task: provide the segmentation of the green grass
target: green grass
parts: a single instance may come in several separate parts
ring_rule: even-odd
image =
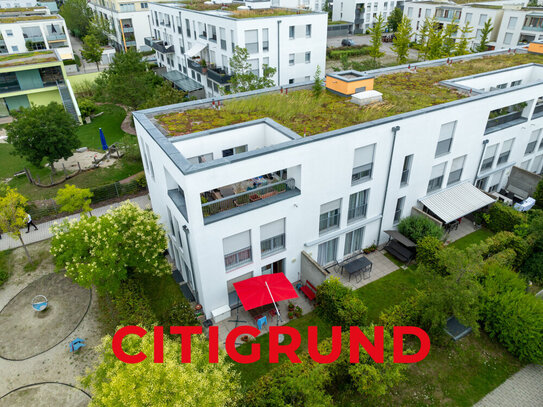
[[[250,353],[252,343],[256,343],[260,344],[260,348],[261,355],[259,361],[251,364],[242,364],[234,363],[235,369],[240,372],[243,385],[247,386],[251,384],[261,376],[265,374],[271,369],[278,365],[268,363],[269,357],[269,334],[257,337],[255,342],[249,342],[238,347],[238,352],[245,355]],[[301,338],[301,345],[297,352],[298,354],[307,350],[307,326],[318,326],[319,342],[331,336],[331,324],[318,317],[314,311],[291,321],[286,325],[296,329],[300,332]],[[280,355],[279,359],[279,363],[283,363],[288,360],[285,355]],[[289,344],[289,337],[286,335],[284,344]]]
[[[10,273],[9,266],[9,257],[13,250],[3,250],[5,251],[0,251],[0,287],[6,282],[9,277]]]
[[[178,285],[173,278],[172,275],[158,276],[142,274],[138,274],[135,278],[139,280],[143,283],[144,291],[146,296],[149,300],[154,313],[159,319],[166,315],[173,305],[179,302],[183,301],[184,297]]]
[[[387,258],[396,265],[396,266],[401,267],[405,265],[406,264],[399,260],[391,254],[387,252],[383,252],[384,256]]]
[[[38,168],[23,158],[11,154],[14,150],[10,144],[6,143],[0,143],[0,162],[2,163],[0,166],[0,180],[11,177],[16,173],[20,171],[25,167],[29,169],[32,173],[40,176],[47,176],[50,174],[50,170],[44,167]],[[26,175],[21,177],[26,180]]]
[[[481,228],[476,231],[469,234],[457,240],[449,245],[450,246],[460,250],[463,250],[472,245],[477,244],[486,239],[494,234],[493,232],[486,228]]]
[[[123,132],[120,127],[122,122],[126,116],[126,113],[123,108],[115,105],[99,105],[99,112],[104,112],[102,115],[92,120],[91,124],[85,124],[80,126],[77,131],[78,136],[81,142],[81,146],[85,146],[92,150],[102,151],[100,138],[99,135],[99,128],[102,128],[108,145],[121,140],[127,133]]]

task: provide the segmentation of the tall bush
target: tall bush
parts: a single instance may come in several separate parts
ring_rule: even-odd
[[[432,236],[437,239],[441,239],[443,235],[443,231],[440,226],[424,216],[409,216],[402,219],[398,225],[399,232],[414,242],[418,244],[420,240],[427,236]]]
[[[446,274],[446,271],[441,261],[439,256],[440,252],[443,248],[443,244],[440,240],[433,236],[426,236],[420,240],[417,249],[417,261],[421,264],[427,269],[435,272],[442,275]]]
[[[500,232],[493,236],[488,238],[478,246],[484,259],[488,258],[501,252],[508,249],[511,249],[515,252],[516,256],[512,264],[513,268],[518,268],[524,262],[530,251],[531,247],[529,241],[518,236],[511,232]]]
[[[511,207],[499,202],[497,202],[491,206],[487,214],[484,215],[484,219],[489,229],[495,232],[506,231],[513,232],[516,226],[525,222],[525,214],[516,210]]]
[[[323,318],[327,320],[334,325],[341,326],[347,330],[350,326],[365,325],[366,322],[367,308],[351,289],[343,285],[338,278],[332,277],[317,287],[316,298],[317,305],[316,312]]]

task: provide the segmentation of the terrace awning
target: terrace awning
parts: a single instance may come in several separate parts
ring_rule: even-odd
[[[384,232],[390,236],[391,238],[396,240],[403,245],[407,247],[416,247],[417,245],[409,239],[399,232],[395,230],[385,230]]]
[[[162,70],[157,70],[157,74],[176,85],[177,87],[183,91],[188,92],[197,91],[195,90],[203,89],[203,86],[198,82],[192,79],[186,75],[177,70],[168,71]]]
[[[190,49],[185,52],[185,53],[188,57],[192,58],[202,51],[204,49],[207,47],[207,44],[196,42]]]
[[[492,203],[496,200],[486,194],[468,182],[465,182],[436,193],[434,193],[418,200],[436,215],[445,223],[449,223]]]
[[[299,297],[294,288],[284,274],[280,273],[275,273],[251,278],[234,283],[233,286],[246,311],[255,308],[275,302],[286,300]]]

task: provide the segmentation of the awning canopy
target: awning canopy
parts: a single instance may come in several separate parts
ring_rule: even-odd
[[[286,300],[299,297],[294,288],[284,274],[279,273],[264,275],[247,279],[233,284],[239,298],[246,310],[248,310],[275,302]]]
[[[171,82],[182,91],[189,92],[195,91],[203,88],[203,86],[198,82],[192,79],[186,75],[177,70],[167,71],[161,70],[156,72],[165,79]]]
[[[202,51],[204,49],[207,47],[207,44],[196,42],[190,49],[185,52],[185,53],[188,57],[192,58]]]
[[[391,238],[396,240],[404,246],[407,247],[416,247],[417,245],[409,239],[399,232],[395,230],[385,230],[384,232],[390,236]]]
[[[436,193],[432,194],[418,200],[424,205],[444,222],[449,223],[494,202],[495,200],[468,182],[464,182]]]

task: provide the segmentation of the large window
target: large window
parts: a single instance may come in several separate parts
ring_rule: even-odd
[[[393,224],[394,222],[394,225],[398,224],[400,221],[403,210],[404,204],[405,204],[405,200],[406,196],[398,198],[395,210]]]
[[[364,231],[364,227],[360,228],[346,234],[345,237],[344,255],[348,255],[352,253],[362,249],[363,243]]]
[[[258,45],[258,30],[246,30],[245,33],[245,47],[249,53],[257,53],[259,52]]]
[[[497,162],[497,166],[508,161],[514,139],[509,139],[504,142],[502,146],[502,149]]]
[[[510,45],[512,41],[513,34],[511,33],[506,33],[504,37],[504,42],[503,40],[504,45]]]
[[[532,164],[531,171],[532,172],[538,174],[542,173],[541,172],[541,164],[543,160],[543,155],[538,155],[534,160]]]
[[[242,305],[242,304],[238,296],[233,284],[253,277],[253,272],[249,272],[241,276],[227,281],[227,287],[229,303],[230,308],[233,309],[238,307]]]
[[[261,251],[262,257],[267,256],[282,250],[285,248],[285,218],[269,223],[265,225],[261,226],[260,231],[261,247]]]
[[[223,239],[223,245],[225,266],[226,270],[229,270],[251,262],[252,260],[251,240],[250,231],[246,231]]]
[[[413,155],[407,155],[409,156],[405,156],[403,165],[402,170],[401,181],[400,186],[404,186],[408,185],[409,179],[410,170],[412,165],[413,157]]]
[[[518,18],[516,17],[510,17],[509,20],[507,29],[510,30],[514,30],[516,26]]]
[[[485,23],[487,19],[487,15],[485,14],[481,14],[480,16],[478,25],[481,26],[483,26]]]
[[[335,229],[339,228],[340,214],[341,198],[327,203],[322,205],[320,209],[319,226],[319,232],[322,233]]]
[[[446,163],[442,163],[432,167],[430,178],[428,185],[427,192],[431,192],[440,189],[442,186]]]
[[[306,27],[306,38],[310,38],[312,34],[312,26],[311,24],[307,24]]]
[[[456,121],[446,123],[441,126],[440,133],[435,153],[435,157],[437,157],[449,153],[451,148],[454,133],[456,125]]]
[[[499,189],[499,185],[504,171],[503,170],[496,173],[489,177],[489,185],[488,191],[491,192],[497,191]]]
[[[20,86],[16,75],[15,72],[11,72],[7,73],[0,73],[0,92],[8,92],[20,90]]]
[[[44,86],[53,86],[59,83],[63,83],[62,71],[60,67],[56,66],[57,67],[40,68],[39,70],[42,80]]]
[[[305,62],[306,64],[311,62],[311,52],[305,52]]]
[[[541,133],[541,129],[537,129],[539,130],[532,131],[531,135],[525,150],[525,155],[529,154],[535,151],[535,150],[540,133]]]
[[[360,183],[371,179],[373,167],[373,161],[375,144],[356,149],[354,153],[354,159],[352,175],[352,184]]]
[[[241,145],[243,146],[239,146],[223,150],[222,152],[222,156],[225,157],[243,153],[247,151],[248,147],[248,145]]]
[[[484,171],[489,169],[492,168],[495,157],[497,150],[498,144],[494,144],[494,145],[487,147],[484,154],[482,163],[481,164],[481,171]]]
[[[295,55],[296,54],[292,53],[290,54],[289,55],[289,65],[292,66],[295,64]]]
[[[206,154],[205,154],[193,157],[187,158],[187,161],[191,162],[189,163],[198,164],[208,162],[213,160],[213,153],[208,153]]]
[[[350,195],[349,203],[348,216],[348,221],[351,221],[357,219],[366,217],[367,211],[369,193],[369,189],[367,189]]]
[[[322,267],[336,260],[338,243],[338,238],[334,239],[323,243],[318,246],[318,252],[317,261]]]
[[[462,173],[465,160],[465,156],[461,156],[463,157],[458,157],[453,160],[449,174],[447,185],[450,185],[455,183],[461,180]]]
[[[262,48],[264,52],[270,51],[269,50],[269,30],[268,28],[264,28],[262,31],[262,40],[263,40],[262,44]]]
[[[295,26],[289,26],[289,39],[294,39],[295,37]]]
[[[227,49],[227,45],[226,32],[225,28],[220,27],[219,29],[220,37],[220,45],[222,50],[226,50]]]

